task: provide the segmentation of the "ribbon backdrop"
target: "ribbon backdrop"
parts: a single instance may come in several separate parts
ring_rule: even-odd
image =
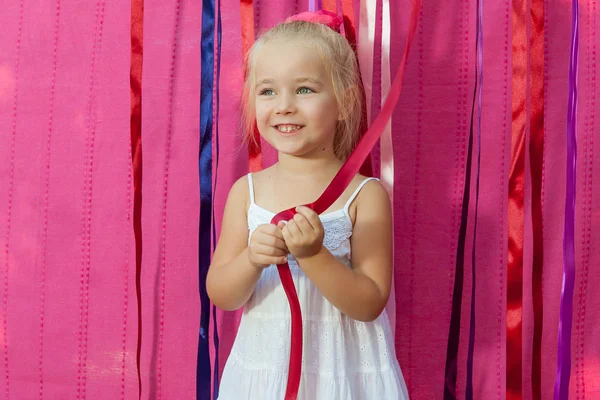
[[[146,399],[197,398],[198,335],[200,331],[199,260],[200,192],[199,161],[201,106],[201,38],[204,0],[100,0],[87,4],[71,0],[2,0],[0,55],[0,394],[1,398],[138,399]],[[571,222],[574,254],[573,304],[571,333],[570,364],[569,399],[600,398],[600,343],[597,339],[600,299],[591,292],[600,282],[600,253],[592,250],[600,245],[600,163],[592,155],[600,153],[600,131],[594,117],[600,112],[597,57],[599,16],[595,0],[579,1],[577,31],[572,30],[573,7],[567,2],[486,1],[482,21],[481,142],[474,133],[473,158],[481,145],[475,257],[476,276],[475,297],[471,297],[476,163],[467,171],[467,153],[476,70],[477,2],[425,0],[406,70],[401,98],[381,145],[373,154],[373,171],[386,180],[395,209],[395,327],[397,353],[413,399],[442,399],[448,386],[455,398],[465,398],[470,372],[474,399],[504,399],[508,392],[521,399],[552,399],[557,375],[558,333],[563,275],[563,234]],[[267,145],[248,153],[238,130],[244,42],[293,13],[309,10],[309,0],[224,0],[212,2],[215,26],[222,29],[220,48],[213,46],[212,110],[210,214],[218,236],[225,197],[233,181],[251,169],[272,165],[277,155]],[[405,46],[410,0],[314,1],[314,6],[345,14],[347,27],[355,26],[370,118],[375,118]],[[207,339],[211,375],[221,373],[239,321],[239,313],[211,312]],[[465,224],[462,295],[457,300],[461,309],[453,374],[446,373],[454,289],[461,224]],[[510,213],[511,139],[515,134],[516,109],[523,137],[522,207],[520,214]],[[564,211],[567,197],[567,110],[571,132],[576,132],[576,174],[574,219]],[[508,227],[522,225],[522,282],[507,279],[508,268],[514,261]],[[576,31],[578,42],[576,88],[576,103],[568,100],[572,41]],[[468,368],[471,300],[476,318],[471,372]],[[511,313],[507,301],[509,287],[521,292],[520,313]],[[520,347],[507,340],[515,321],[522,331]],[[199,369],[199,377],[214,397],[214,379]],[[508,360],[521,360],[521,373],[507,373]],[[471,195],[462,214],[465,192]],[[538,350],[533,339],[541,336]]]

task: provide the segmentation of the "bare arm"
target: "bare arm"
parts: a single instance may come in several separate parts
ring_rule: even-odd
[[[230,191],[225,208],[220,235],[207,276],[207,292],[212,301],[216,306],[225,310],[233,310],[242,307],[251,295],[262,271],[251,265],[247,255],[248,232],[246,212],[248,185],[243,183],[243,177],[233,185]]]
[[[281,234],[281,230],[273,225],[262,225],[254,231],[250,248],[248,244],[248,227],[247,223],[248,195],[248,184],[246,178],[242,178],[233,185],[230,191],[225,208],[221,232],[207,276],[207,292],[213,303],[218,307],[225,310],[234,310],[243,306],[251,296],[264,268],[272,264],[278,264],[286,261],[287,250]]]
[[[307,276],[333,305],[349,317],[363,321],[371,321],[377,318],[384,309],[389,297],[392,277],[392,218],[388,194],[381,184],[369,183],[362,190],[356,201],[357,213],[351,240],[352,256],[352,269],[348,268],[340,262],[323,246],[313,255],[298,258],[298,263]],[[312,225],[321,225],[313,217],[309,216]]]

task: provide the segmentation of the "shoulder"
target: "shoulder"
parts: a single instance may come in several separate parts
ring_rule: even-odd
[[[234,205],[239,206],[243,205],[246,210],[249,205],[250,201],[249,194],[249,187],[248,176],[244,175],[237,180],[230,188],[227,203]]]
[[[391,206],[388,191],[378,179],[368,179],[368,177],[357,174],[353,181],[352,185],[358,188],[361,184],[363,186],[358,193],[354,202],[353,202],[349,211],[355,222],[359,222],[364,217],[370,219],[377,216],[382,217],[388,217],[391,213]]]
[[[387,190],[380,181],[379,179],[369,179],[370,177],[362,176],[364,175],[357,174],[354,179],[354,183],[358,188],[361,184],[363,186],[357,196],[356,203],[358,204],[366,202],[375,201],[387,201],[389,204],[389,196]]]

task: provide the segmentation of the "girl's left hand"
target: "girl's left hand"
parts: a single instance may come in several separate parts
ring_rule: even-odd
[[[297,259],[307,258],[316,255],[321,249],[323,244],[324,234],[323,226],[317,213],[305,206],[298,206],[296,209],[297,214],[287,224],[282,221],[278,225],[282,230],[283,236],[287,247],[290,253]]]

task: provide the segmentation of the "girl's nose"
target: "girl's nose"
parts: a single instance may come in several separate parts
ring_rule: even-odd
[[[276,110],[277,114],[287,115],[288,114],[295,112],[296,109],[294,99],[290,96],[285,94],[283,94],[279,96],[279,101],[277,105]]]

